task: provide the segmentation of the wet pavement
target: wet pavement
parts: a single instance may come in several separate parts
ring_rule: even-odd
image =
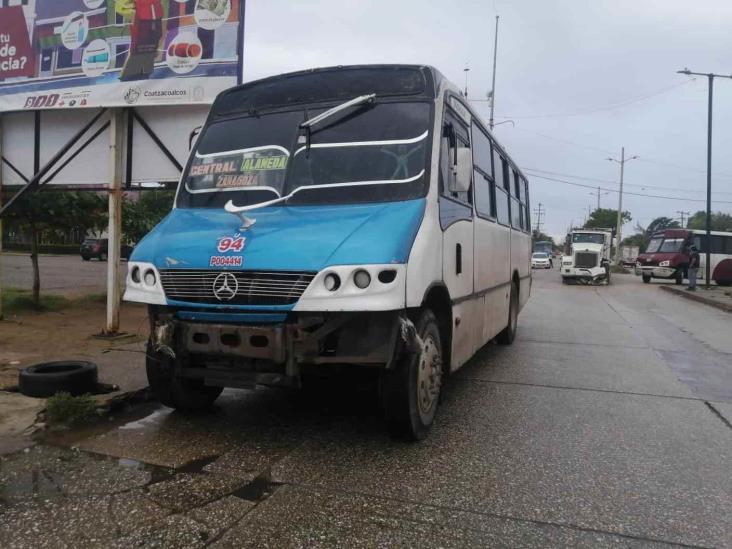
[[[726,313],[684,300],[630,276],[615,276],[610,287],[562,286],[555,271],[536,272],[532,298],[520,318],[518,339],[512,347],[489,346],[448,382],[431,437],[419,444],[396,443],[386,435],[370,387],[349,385],[339,390],[310,390],[301,395],[276,390],[226,391],[211,412],[191,416],[149,404],[85,432],[52,437],[28,450],[0,458],[0,546],[5,547],[442,547],[666,546],[732,547],[732,317]]]

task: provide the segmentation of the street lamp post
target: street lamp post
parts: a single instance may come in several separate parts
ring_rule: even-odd
[[[712,154],[712,124],[713,102],[713,85],[715,77],[732,79],[732,75],[723,75],[711,73],[703,73],[693,72],[686,68],[676,73],[688,75],[705,76],[708,78],[708,124],[707,147],[707,184],[706,207],[706,225],[705,230],[706,234],[705,273],[705,287],[709,289],[711,274],[711,263],[710,259],[711,247],[711,176]]]
[[[496,15],[494,44],[492,78],[492,86],[490,94],[490,111],[489,124],[490,130],[493,130],[494,124],[494,112],[495,98],[496,76],[497,49],[498,39],[498,32],[499,16]]]
[[[625,159],[624,147],[621,148],[621,158],[620,160],[610,157],[606,159],[620,164],[620,177],[619,200],[617,217],[615,262],[617,266],[620,262],[620,246],[622,231],[622,206],[623,192],[624,170],[624,164],[631,160],[639,158],[638,156],[633,156],[629,158]]]

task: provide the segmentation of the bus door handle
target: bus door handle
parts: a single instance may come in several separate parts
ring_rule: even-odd
[[[462,272],[462,248],[460,243],[456,243],[456,275],[460,275]]]

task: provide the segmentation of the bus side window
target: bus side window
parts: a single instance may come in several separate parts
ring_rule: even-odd
[[[462,203],[468,205],[472,204],[472,189],[462,192],[451,192],[448,190],[454,181],[455,173],[453,168],[457,160],[458,150],[464,148],[470,148],[467,132],[462,126],[446,117],[448,121],[443,127],[441,142],[440,161],[441,187],[441,193],[445,196]]]
[[[493,180],[492,155],[490,140],[480,127],[473,123],[472,128],[473,160],[474,168],[473,181],[475,197],[475,204],[477,212],[481,217],[495,219],[496,215],[495,200],[495,185]]]
[[[506,161],[495,146],[493,148],[493,162],[495,178],[495,191],[497,218],[499,223],[510,226],[511,222],[509,186],[508,179],[506,175],[507,168]]]
[[[522,205],[524,213],[525,229],[528,233],[531,231],[531,221],[528,198],[529,196],[528,181],[522,177],[522,191],[523,189],[522,198]]]
[[[693,244],[696,248],[698,252],[706,252],[706,246],[704,245],[706,240],[706,237],[701,235],[695,235],[694,237]]]

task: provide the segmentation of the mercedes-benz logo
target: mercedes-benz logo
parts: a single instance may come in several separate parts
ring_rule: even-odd
[[[213,292],[215,297],[220,301],[230,301],[235,297],[238,291],[238,281],[235,275],[231,273],[221,273],[214,279],[213,286]]]

